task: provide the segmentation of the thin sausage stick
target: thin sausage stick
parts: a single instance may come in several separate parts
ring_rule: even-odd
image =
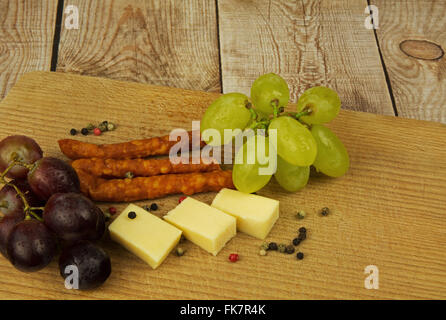
[[[96,177],[111,178],[124,178],[129,171],[136,177],[140,176],[143,177],[153,176],[163,174],[181,173],[204,172],[216,171],[221,170],[219,164],[213,159],[208,159],[209,161],[200,160],[200,164],[193,164],[190,158],[188,164],[174,164],[168,159],[138,159],[124,160],[91,158],[93,159],[81,159],[75,160],[70,164],[76,169],[82,170]]]
[[[201,173],[175,174],[171,174],[148,177],[139,177],[131,179],[114,179],[108,180],[101,178],[96,178],[88,174],[81,170],[78,170],[78,174],[81,184],[81,191],[95,201],[122,202],[160,198],[168,195],[182,193],[186,195],[190,195],[201,192],[218,191],[224,188],[234,188],[232,180],[232,171],[217,171]]]
[[[177,137],[177,141],[169,141],[169,135],[166,136],[158,137],[113,144],[105,144],[99,145],[71,139],[63,139],[58,141],[60,149],[64,155],[73,160],[83,158],[125,159],[144,158],[144,157],[156,155],[168,155],[170,150],[181,139]],[[188,132],[189,139],[188,143],[189,149],[191,149],[192,141],[192,132]],[[205,143],[200,140],[200,148],[204,147]]]

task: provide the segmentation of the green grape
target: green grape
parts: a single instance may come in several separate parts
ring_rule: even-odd
[[[288,86],[285,80],[281,77],[273,73],[269,73],[261,76],[255,80],[251,88],[251,98],[255,109],[267,115],[273,114],[274,109],[272,105],[272,101],[278,100],[278,105],[279,107],[287,105],[290,97],[290,94]]]
[[[264,187],[270,180],[273,174],[260,174],[259,169],[262,168],[267,168],[269,164],[268,160],[269,154],[269,143],[268,138],[261,135],[253,135],[247,139],[247,140],[237,152],[235,156],[235,162],[233,168],[233,182],[235,186],[239,191],[247,193],[252,193],[257,191]],[[265,145],[265,155],[258,151],[257,144],[259,140]],[[254,147],[247,147],[252,146]]]
[[[273,119],[268,127],[269,134],[273,129],[277,130],[277,145],[275,145],[277,152],[284,160],[293,165],[305,167],[306,166],[310,166],[315,160],[317,152],[317,145],[315,140],[308,129],[300,123],[297,120],[287,116],[283,116]]]
[[[204,140],[206,143],[213,146],[217,146],[228,143],[231,139],[231,136],[224,138],[224,129],[244,129],[251,120],[251,114],[249,110],[246,106],[249,100],[246,95],[239,93],[229,93],[221,96],[214,101],[207,109],[202,117],[200,130],[202,134],[206,129],[214,129],[218,131],[221,139],[217,139],[213,137]]]
[[[305,91],[300,97],[297,104],[297,111],[300,112],[307,110],[311,110],[311,113],[300,117],[300,120],[308,124],[320,124],[329,122],[337,116],[341,107],[341,100],[335,91],[329,88],[320,86],[311,88]]]
[[[299,190],[305,187],[309,179],[310,170],[310,166],[302,167],[293,165],[287,162],[278,155],[277,164],[277,170],[274,176],[278,183],[286,190],[290,192],[294,192]]]
[[[316,159],[313,164],[317,170],[331,177],[339,177],[345,174],[349,167],[349,156],[346,149],[338,137],[328,128],[322,125],[312,125],[311,132],[317,143],[318,151]]]

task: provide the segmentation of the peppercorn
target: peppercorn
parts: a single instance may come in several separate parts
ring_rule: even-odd
[[[89,123],[86,128],[88,131],[92,131],[96,128],[95,127],[94,125],[90,123],[90,125]]]
[[[106,127],[108,126],[109,122],[108,121],[104,121],[100,124],[103,125]]]
[[[86,128],[82,128],[81,131],[82,135],[88,135],[89,134],[89,130]]]
[[[293,245],[289,245],[287,246],[286,247],[285,253],[286,252],[288,254],[293,254],[295,251],[295,249]]]
[[[229,255],[229,260],[232,262],[237,262],[239,258],[239,255],[235,253],[233,253]]]
[[[125,174],[125,178],[131,179],[135,176],[134,175],[133,173],[129,171],[130,172],[126,172]]]
[[[272,251],[278,250],[278,248],[277,243],[273,242],[270,242],[268,246],[268,250],[274,250]]]
[[[134,211],[130,211],[128,214],[128,218],[133,219],[135,219],[137,215],[136,214]]]
[[[104,123],[100,123],[102,124],[99,124],[97,128],[93,129],[95,130],[97,129],[101,131],[102,132],[103,132],[107,131],[107,127]]]
[[[108,123],[107,128],[108,131],[112,131],[116,129],[116,125],[112,123]]]
[[[302,252],[298,252],[296,255],[296,256],[298,260],[302,260],[304,258],[304,254]]]
[[[145,206],[144,204],[142,208],[147,211],[150,211],[150,206],[146,205]]]
[[[155,211],[158,209],[158,205],[156,203],[152,203],[150,207],[150,210]]]
[[[264,249],[260,249],[259,254],[259,255],[263,256],[267,255],[267,251]]]
[[[304,219],[306,215],[306,212],[302,210],[297,213],[297,218],[300,219]]]
[[[298,246],[301,242],[302,241],[298,238],[294,238],[292,242],[294,246]]]
[[[183,196],[179,198],[178,203],[180,203],[186,199],[188,197],[185,196]]]
[[[99,128],[95,128],[93,131],[94,135],[98,136],[101,135],[103,130],[102,130]]]
[[[110,207],[108,211],[109,211],[110,214],[116,214],[117,211],[115,207]]]
[[[278,247],[278,251],[282,253],[284,253],[286,250],[286,245],[284,244],[279,244]]]
[[[306,239],[306,233],[299,233],[298,238],[301,242],[302,241]]]
[[[300,227],[302,228],[299,228],[298,232],[299,230],[299,233],[306,233],[307,231],[305,227]]]
[[[78,133],[76,129],[72,128],[70,131],[70,134],[73,136],[77,135],[77,133]]]
[[[267,242],[263,242],[261,246],[260,245],[260,249],[267,250],[268,250],[269,246]]]
[[[185,254],[186,250],[182,249],[184,248],[178,247],[176,249],[176,255],[179,256],[183,256]]]
[[[322,216],[326,216],[330,213],[330,209],[327,207],[325,207],[321,209],[321,214]]]

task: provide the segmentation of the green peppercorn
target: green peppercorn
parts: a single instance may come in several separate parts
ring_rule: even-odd
[[[274,251],[278,249],[277,243],[273,242],[270,242],[268,246],[268,250],[272,250]]]
[[[136,214],[134,211],[130,211],[128,214],[128,218],[133,219],[135,219],[137,215]]]
[[[116,125],[112,123],[108,123],[107,128],[108,131],[112,131],[116,129]]]
[[[306,215],[306,212],[302,210],[297,213],[297,218],[300,219],[304,219]]]
[[[279,244],[278,247],[278,251],[282,253],[284,253],[286,250],[286,245],[284,244]]]
[[[264,256],[267,255],[267,251],[263,249],[260,249],[259,254],[260,256]]]
[[[269,249],[269,246],[267,242],[263,242],[261,246],[260,245],[260,249],[267,250]]]
[[[330,209],[327,207],[325,207],[321,209],[321,214],[322,216],[326,216],[330,213]]]
[[[142,208],[147,211],[150,211],[150,206],[146,205],[145,206],[144,204]]]
[[[295,251],[295,249],[293,245],[289,245],[287,246],[286,247],[285,253],[286,252],[288,254],[293,254]]]
[[[87,125],[86,129],[89,131],[93,131],[96,127],[92,124],[91,123]]]
[[[296,255],[296,256],[298,260],[302,260],[304,258],[304,254],[302,252],[298,252]]]
[[[97,128],[99,128],[100,131],[103,132],[107,131],[107,126],[102,123],[100,124],[99,124]]]
[[[131,179],[135,176],[134,175],[133,173],[129,171],[130,172],[126,172],[125,174],[125,178]]]
[[[176,255],[179,256],[183,256],[185,254],[186,250],[180,247],[177,247],[176,250]]]

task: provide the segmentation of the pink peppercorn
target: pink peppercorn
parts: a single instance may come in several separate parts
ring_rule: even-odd
[[[229,255],[229,260],[232,262],[237,262],[239,258],[239,255],[235,253],[233,253]]]
[[[95,133],[93,134],[97,136],[101,135],[102,131],[98,128],[94,128],[93,133]]]
[[[180,203],[186,199],[188,197],[185,196],[183,196],[179,198],[178,203]]]

